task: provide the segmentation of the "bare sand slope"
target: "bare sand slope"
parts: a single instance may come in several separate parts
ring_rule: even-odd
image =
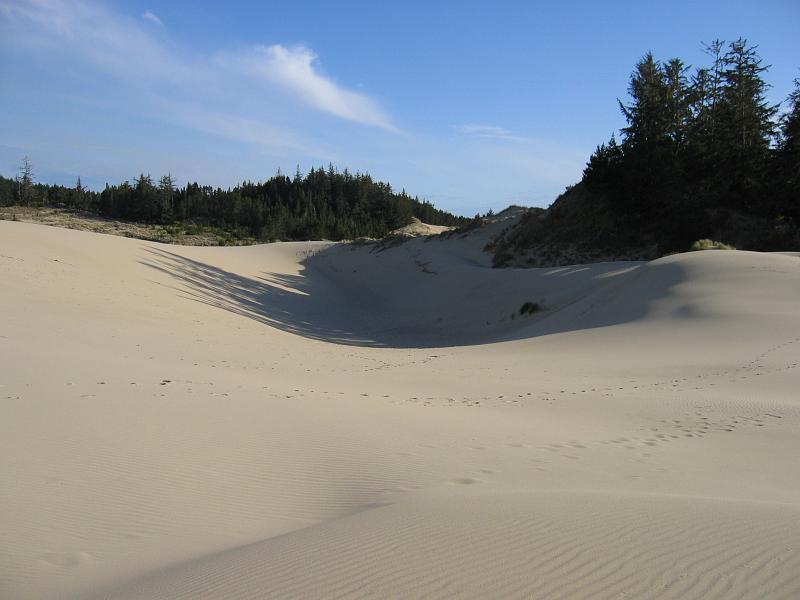
[[[794,255],[710,251],[672,256],[649,263],[614,263],[555,269],[491,270],[480,252],[488,234],[482,230],[446,239],[418,238],[388,249],[305,243],[229,248],[178,247],[21,223],[0,222],[0,598],[510,597],[796,598],[800,593],[800,260]],[[536,302],[542,310],[520,317],[523,302]]]

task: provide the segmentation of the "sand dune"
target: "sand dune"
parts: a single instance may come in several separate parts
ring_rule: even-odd
[[[376,509],[299,532],[210,556],[126,584],[116,598],[182,597],[190,598],[257,597],[266,592],[288,597],[519,597],[617,597],[623,593],[633,597],[706,598],[796,596],[800,558],[792,549],[800,534],[800,516],[795,507],[744,504],[695,498],[641,497],[619,494],[508,492],[477,492],[468,494],[428,495],[415,501]]]
[[[800,592],[800,260],[794,255],[720,251],[681,254],[646,263],[610,263],[549,269],[490,269],[483,247],[503,219],[487,230],[411,240],[395,246],[288,243],[236,248],[182,247],[22,223],[0,222],[0,589],[1,598],[519,597],[561,598],[797,598]],[[536,303],[541,310],[521,316],[524,302]]]

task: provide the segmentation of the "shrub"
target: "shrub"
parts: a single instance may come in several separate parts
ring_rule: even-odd
[[[520,315],[533,314],[541,310],[541,306],[537,303],[528,301],[528,302],[523,303],[519,311]]]
[[[735,247],[729,245],[721,242],[708,239],[702,239],[694,242],[690,248],[690,251],[713,250],[735,250]]]

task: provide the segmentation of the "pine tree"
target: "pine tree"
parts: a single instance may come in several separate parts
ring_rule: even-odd
[[[749,46],[746,40],[741,38],[730,43],[728,51],[723,58],[724,67],[720,109],[719,151],[723,159],[719,165],[721,181],[727,182],[728,203],[736,208],[758,209],[759,192],[763,185],[770,145],[776,132],[773,118],[777,111],[777,106],[770,105],[765,97],[769,86],[761,76],[769,67],[764,65],[754,46]]]
[[[800,79],[794,79],[794,88],[788,98],[789,110],[781,117],[780,138],[775,157],[775,168],[776,194],[778,201],[777,211],[780,216],[791,216],[800,226]]]
[[[725,41],[716,39],[708,44],[704,44],[704,51],[711,59],[711,66],[697,69],[689,85],[688,92],[688,108],[689,112],[683,166],[687,185],[693,187],[692,200],[695,208],[699,209],[717,204],[728,183],[717,176],[725,160],[724,149],[724,140],[720,134],[722,123],[722,101]]]
[[[25,156],[18,170],[17,182],[18,186],[18,199],[19,203],[24,205],[32,202],[33,198],[33,193],[34,177],[33,168],[28,156]]]
[[[624,155],[621,147],[617,142],[613,133],[608,143],[599,145],[591,156],[583,172],[583,181],[590,190],[599,193],[619,194],[620,172],[623,165]]]
[[[0,177],[0,204],[17,203],[20,188],[58,205],[79,208],[105,216],[155,223],[173,223],[176,219],[223,229],[230,237],[248,236],[267,240],[338,239],[360,236],[378,237],[393,229],[408,224],[414,215],[432,224],[453,225],[463,223],[464,219],[437,209],[428,202],[393,192],[390,185],[374,181],[368,174],[340,172],[331,166],[327,169],[312,169],[305,178],[298,170],[293,178],[279,174],[262,183],[247,182],[226,190],[190,183],[178,190],[171,175],[163,175],[155,186],[150,175],[141,174],[131,181],[116,185],[107,184],[102,192],[96,194],[85,188],[79,177],[74,188],[34,184],[29,161],[15,180]]]
[[[629,88],[630,104],[619,103],[628,125],[622,129],[623,140],[622,145],[623,164],[617,173],[619,177],[618,186],[612,199],[631,221],[631,227],[655,220],[667,209],[665,196],[671,192],[672,183],[678,176],[677,164],[673,147],[677,145],[673,137],[682,135],[683,124],[676,124],[682,109],[678,105],[684,102],[683,66],[679,61],[673,64],[672,83],[661,64],[648,52],[637,64],[630,78]]]
[[[704,118],[705,132],[707,136],[706,144],[710,148],[714,148],[717,143],[720,124],[719,110],[722,99],[724,63],[724,56],[723,52],[725,41],[717,39],[704,46],[704,52],[712,58],[712,66],[706,70],[707,76],[707,87],[703,95],[699,109]]]
[[[175,183],[170,173],[160,176],[158,188],[159,192],[158,197],[157,215],[153,215],[161,222],[170,222],[174,220],[175,216],[173,197],[175,189]]]
[[[87,210],[87,196],[86,191],[82,184],[80,176],[78,176],[75,187],[74,200],[75,207],[81,210]]]
[[[672,153],[677,156],[682,150],[686,141],[691,114],[690,104],[691,94],[686,73],[688,69],[680,58],[673,58],[664,66],[665,96],[665,105],[667,121],[667,136],[671,145]]]
[[[632,101],[628,106],[618,101],[628,125],[622,129],[625,145],[639,152],[648,152],[663,142],[667,131],[667,115],[665,109],[666,86],[663,69],[649,51],[637,64],[631,76],[628,91]]]

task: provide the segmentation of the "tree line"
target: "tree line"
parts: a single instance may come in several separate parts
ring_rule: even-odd
[[[369,174],[340,172],[333,167],[312,169],[304,176],[298,170],[293,178],[279,172],[265,182],[244,182],[232,188],[225,189],[191,183],[179,188],[169,174],[154,181],[151,176],[143,174],[129,182],[106,186],[100,193],[85,188],[79,179],[74,187],[36,183],[27,157],[15,179],[0,177],[0,205],[44,206],[69,208],[100,216],[154,224],[171,224],[179,222],[220,228],[233,233],[263,241],[325,239],[336,240],[383,236],[390,231],[408,224],[415,217],[426,223],[438,225],[459,225],[467,220],[436,208],[430,202],[408,195],[404,190],[397,194],[388,183],[375,181]]]
[[[726,240],[756,249],[779,249],[797,238],[800,221],[800,81],[795,80],[784,111],[768,101],[764,76],[769,67],[758,54],[757,47],[740,38],[729,43],[718,40],[704,46],[710,64],[691,70],[679,57],[662,62],[648,52],[635,66],[628,85],[629,103],[618,102],[627,124],[616,137],[598,147],[589,160],[581,179],[586,188],[607,203],[627,229],[656,241],[662,251],[685,249],[693,241],[716,231],[738,239]]]

